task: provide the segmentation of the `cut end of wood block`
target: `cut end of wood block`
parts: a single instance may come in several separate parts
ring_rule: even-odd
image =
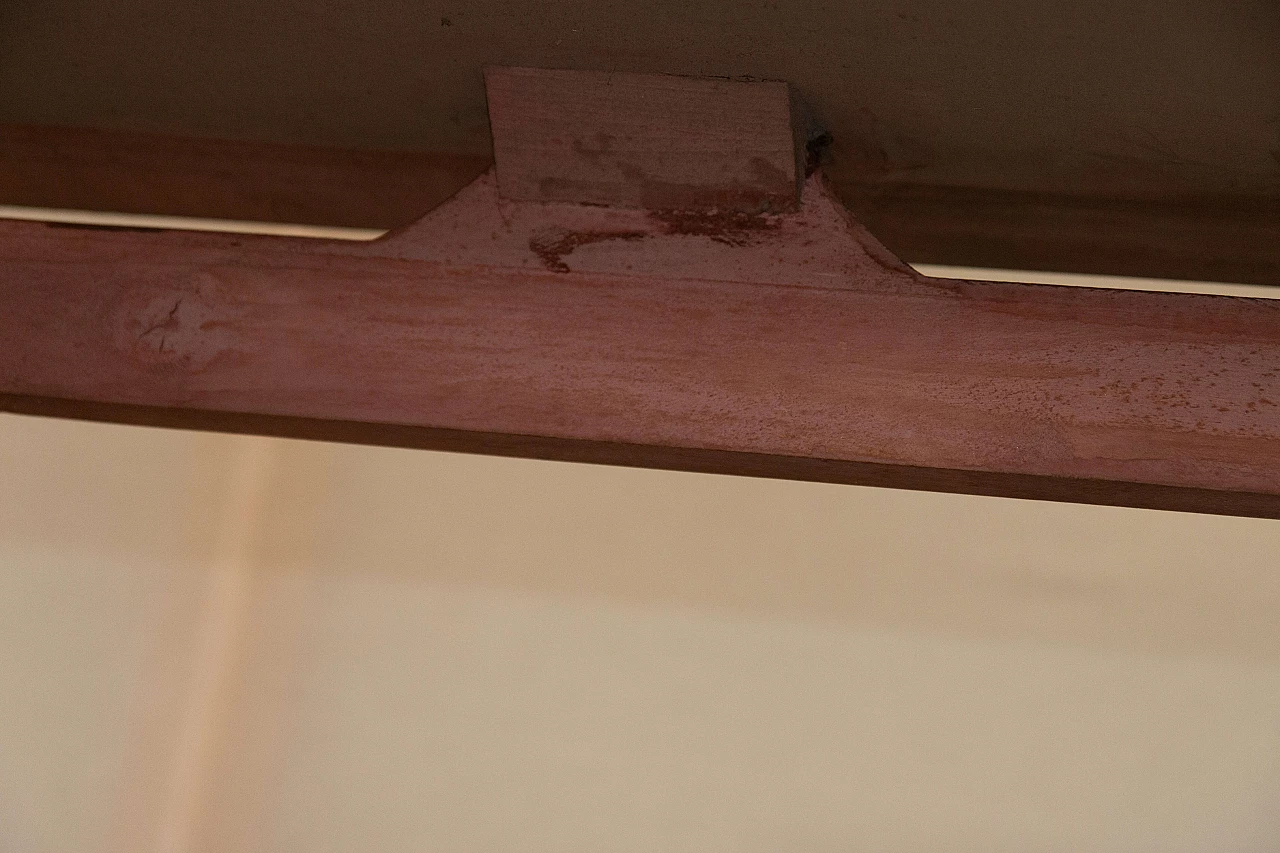
[[[578,203],[652,209],[715,209],[759,213],[797,210],[804,169],[796,142],[789,88],[786,83],[695,78],[662,75],[491,67],[485,71],[499,192],[511,200]]]

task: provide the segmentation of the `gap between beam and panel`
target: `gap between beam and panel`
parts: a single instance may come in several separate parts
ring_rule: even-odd
[[[4,219],[96,227],[199,231],[367,242],[383,236],[387,231],[379,229],[264,222],[238,220],[0,205],[0,219]],[[1263,285],[1132,277],[1048,271],[1017,270],[916,263],[910,263],[919,273],[932,277],[968,280],[1013,282],[1163,292],[1190,293],[1275,299],[1280,297],[1280,289]]]

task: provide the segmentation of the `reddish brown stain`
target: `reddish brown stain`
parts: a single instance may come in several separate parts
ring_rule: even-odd
[[[732,210],[691,210],[663,209],[650,212],[651,218],[659,224],[664,234],[701,236],[726,245],[740,247],[754,244],[767,232],[776,231],[781,223],[778,219],[759,213],[748,213]]]
[[[658,179],[634,164],[614,159],[607,151],[591,151],[575,144],[575,152],[603,170],[601,174],[588,177],[545,176],[537,181],[538,199],[595,205],[613,205],[638,207],[649,210],[728,210],[742,212],[747,215],[796,211],[799,205],[794,179],[784,184],[785,190],[770,186],[756,186],[751,182],[771,170],[781,172],[764,160],[752,165],[751,180],[734,180],[703,184],[692,184]],[[619,172],[624,180],[620,183],[610,180],[608,174],[612,170]]]
[[[641,231],[555,231],[548,233],[534,235],[530,238],[529,247],[542,261],[549,270],[561,273],[570,273],[570,267],[562,259],[579,247],[584,245],[611,240],[625,240],[630,241],[643,239],[651,235]]]
[[[711,212],[725,210],[750,215],[794,211],[799,205],[798,190],[795,182],[762,158],[754,158],[748,167],[752,173],[747,180],[738,179],[694,184],[660,179],[634,164],[619,160],[612,163],[638,195],[639,206],[649,210],[693,210]],[[768,176],[771,170],[783,178],[770,183],[762,180],[762,176]]]

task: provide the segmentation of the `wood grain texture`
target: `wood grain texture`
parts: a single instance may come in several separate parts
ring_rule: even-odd
[[[498,200],[492,178],[480,181],[413,228],[364,245],[230,235],[106,231],[14,223],[0,224],[0,406],[9,410],[655,467],[1280,517],[1280,306],[1275,301],[926,279],[898,262],[847,217],[815,176],[797,215],[668,222],[659,215],[566,205],[537,205],[539,216],[525,217],[523,204]],[[688,273],[648,270],[653,258],[689,258]],[[796,239],[791,217],[805,217],[808,247]],[[564,251],[547,264],[547,239]]]
[[[693,78],[664,75],[488,67],[485,78],[499,188],[506,199],[599,204],[656,209],[718,208],[748,212],[793,210],[797,205],[802,170],[793,128],[789,88],[786,83]]]

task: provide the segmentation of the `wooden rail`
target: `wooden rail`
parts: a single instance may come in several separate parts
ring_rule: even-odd
[[[225,235],[80,229],[18,222],[0,224],[0,397],[3,410],[618,464],[1248,515],[1280,517],[1280,303],[1250,299],[926,279],[901,264],[849,218],[816,176],[807,183],[801,212],[787,215],[694,215],[501,201],[488,175],[419,224],[368,244]]]

